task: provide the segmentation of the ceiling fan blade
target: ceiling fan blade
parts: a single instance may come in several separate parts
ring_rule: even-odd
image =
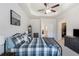
[[[45,11],[45,9],[40,9],[37,11]]]
[[[47,3],[44,3],[44,6],[47,7]]]
[[[53,12],[57,12],[55,10],[51,10]]]
[[[57,4],[53,6],[50,8],[54,8],[59,6],[59,4]]]

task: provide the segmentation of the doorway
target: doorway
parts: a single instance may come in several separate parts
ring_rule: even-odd
[[[63,39],[66,35],[66,23],[62,23],[61,26],[61,36]]]

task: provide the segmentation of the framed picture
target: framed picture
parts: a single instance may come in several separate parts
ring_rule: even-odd
[[[13,25],[20,26],[21,24],[20,25],[21,16],[14,11],[12,10],[10,10],[10,24]]]

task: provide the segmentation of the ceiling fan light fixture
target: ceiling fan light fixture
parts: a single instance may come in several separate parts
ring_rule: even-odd
[[[48,9],[47,11],[46,9],[46,13],[50,13],[52,12]]]

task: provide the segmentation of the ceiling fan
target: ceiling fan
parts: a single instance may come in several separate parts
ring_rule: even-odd
[[[57,4],[50,7],[49,8],[48,3],[44,3],[45,8],[44,9],[40,9],[37,11],[41,12],[41,11],[45,13],[43,14],[46,14],[50,12],[55,12],[57,11],[52,9],[55,8],[61,5],[59,4]]]

